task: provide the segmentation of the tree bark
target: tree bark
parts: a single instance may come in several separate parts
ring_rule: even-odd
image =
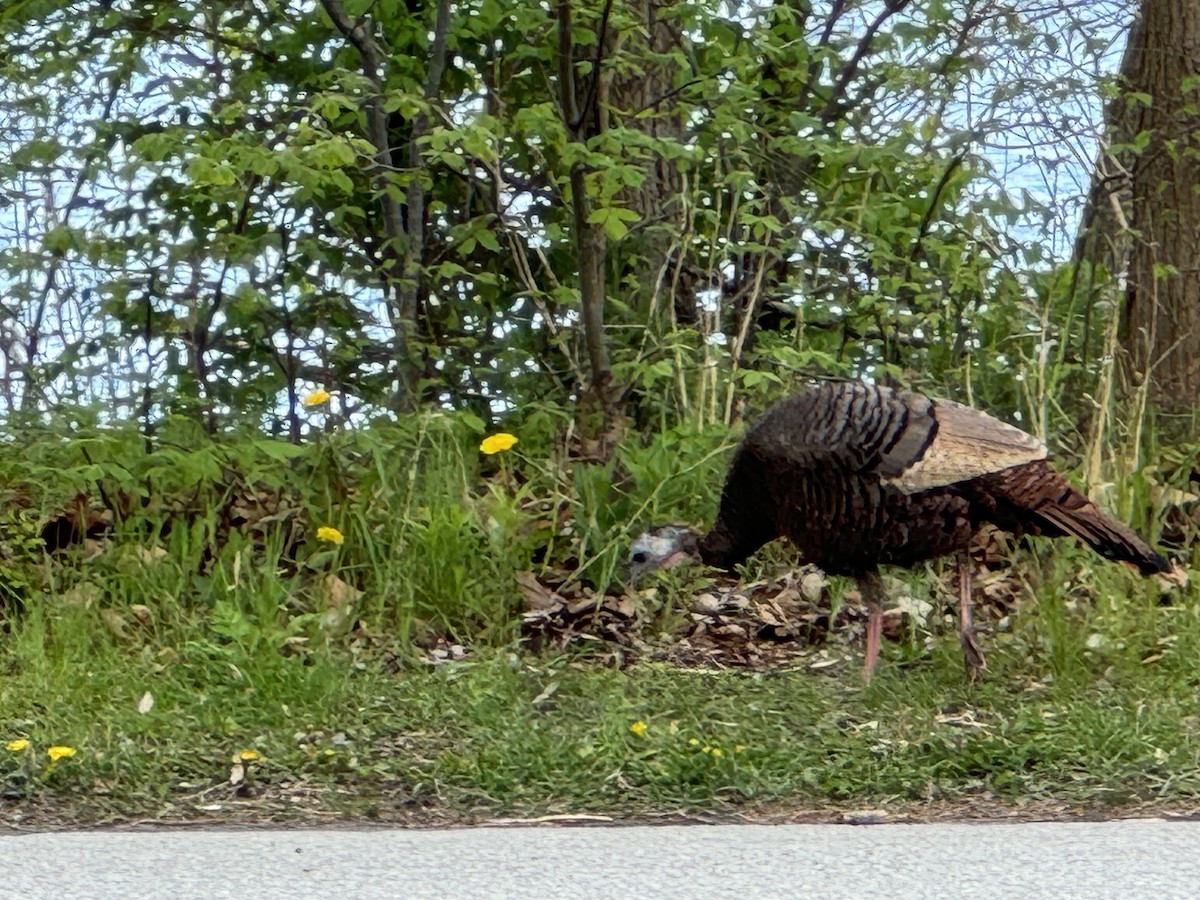
[[[1184,84],[1200,72],[1200,0],[1144,0],[1131,30],[1121,68],[1121,95],[1107,113],[1108,142],[1117,152],[1101,155],[1075,257],[1106,265],[1115,274],[1127,268],[1128,280],[1122,311],[1121,341],[1136,380],[1147,380],[1151,402],[1166,413],[1193,414],[1200,404],[1200,176],[1200,84]]]

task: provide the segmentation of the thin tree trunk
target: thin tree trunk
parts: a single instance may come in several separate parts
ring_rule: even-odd
[[[359,55],[364,73],[376,89],[366,104],[367,137],[375,149],[374,187],[380,198],[384,236],[383,284],[395,339],[395,373],[398,386],[394,402],[397,411],[408,411],[416,407],[419,373],[415,343],[419,303],[420,267],[423,257],[424,191],[414,179],[407,188],[407,217],[394,191],[390,189],[390,176],[401,167],[392,149],[383,94],[387,53],[376,35],[375,25],[369,14],[352,18],[339,0],[320,0],[333,23]],[[448,0],[440,0],[435,34],[427,76],[426,94],[437,89],[445,65],[445,34],[448,17]],[[421,116],[413,122],[408,153],[403,160],[404,165],[422,164],[415,142],[427,126]]]
[[[612,386],[612,374],[604,323],[606,246],[603,233],[596,224],[589,222],[591,208],[586,185],[587,166],[577,161],[570,168],[571,199],[573,214],[573,239],[579,279],[583,329],[590,370],[591,390],[603,413],[605,432],[609,430],[618,418]],[[602,82],[601,72],[602,50],[606,37],[607,6],[597,36],[597,48],[591,71],[585,78],[576,78],[575,47],[571,33],[571,2],[560,0],[557,6],[558,32],[558,75],[561,112],[571,140],[583,143],[602,132],[600,118]]]
[[[402,264],[402,276],[397,288],[399,296],[398,315],[410,331],[410,341],[406,352],[410,365],[408,395],[410,402],[415,402],[417,369],[411,337],[417,326],[423,294],[423,268],[425,260],[426,192],[419,178],[413,178],[406,187],[407,217],[406,229],[408,241]],[[450,0],[438,0],[424,86],[424,99],[430,104],[438,97],[446,64],[450,8]],[[424,166],[420,142],[429,131],[429,120],[426,112],[419,112],[412,120],[408,141],[407,164],[411,172],[419,172]]]

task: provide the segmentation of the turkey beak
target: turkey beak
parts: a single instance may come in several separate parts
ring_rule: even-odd
[[[682,550],[677,550],[664,560],[660,567],[664,569],[670,569],[682,564],[690,559],[690,555],[686,552]]]

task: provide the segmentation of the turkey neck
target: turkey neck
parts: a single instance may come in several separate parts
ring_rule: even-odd
[[[697,555],[705,564],[728,570],[743,562],[762,546],[779,536],[777,518],[776,502],[767,483],[767,468],[749,444],[743,443],[734,453],[722,494],[717,517],[711,530],[697,540]]]
[[[719,520],[712,530],[700,537],[697,543],[697,554],[704,564],[731,571],[737,564],[745,561],[757,548],[748,549],[740,548],[727,527]]]

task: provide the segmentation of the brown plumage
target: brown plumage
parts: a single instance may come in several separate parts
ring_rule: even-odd
[[[781,402],[751,426],[733,455],[713,529],[703,535],[675,526],[651,530],[637,540],[630,555],[635,572],[694,558],[729,570],[776,537],[788,537],[805,560],[832,574],[855,576],[870,609],[865,669],[870,674],[878,654],[883,594],[879,565],[908,566],[943,555],[958,554],[961,631],[966,662],[973,669],[983,668],[983,657],[973,636],[966,550],[976,529],[988,522],[1013,533],[1078,538],[1107,559],[1133,564],[1143,575],[1170,572],[1170,564],[1126,526],[1105,514],[1046,463],[1047,448],[1033,436],[967,406],[864,383],[826,383]]]

